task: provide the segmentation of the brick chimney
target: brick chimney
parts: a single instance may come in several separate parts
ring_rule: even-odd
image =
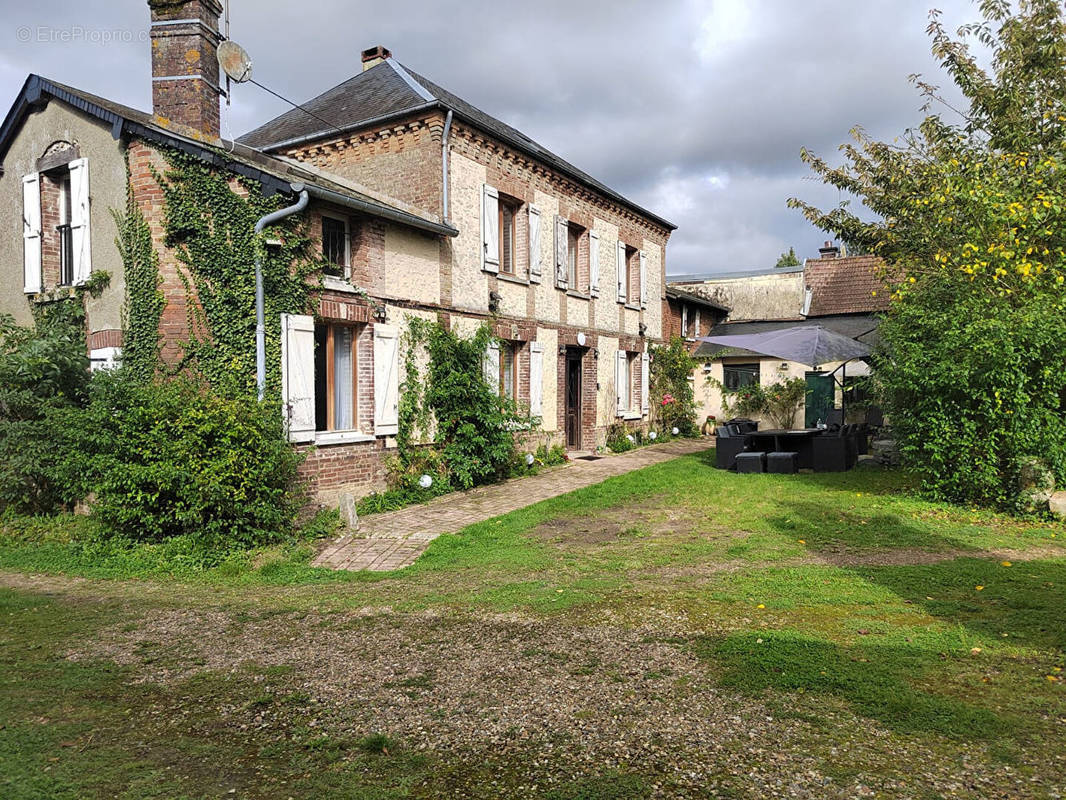
[[[151,16],[153,112],[162,123],[189,129],[181,132],[216,141],[220,135],[220,71],[216,51],[220,42],[219,21],[223,8],[219,0],[148,0]]]
[[[838,257],[840,252],[838,247],[834,245],[831,241],[826,241],[823,247],[819,248],[820,258],[825,259],[833,259]]]
[[[392,57],[391,51],[382,46],[378,46],[362,51],[361,57],[362,59],[362,70],[365,71],[379,64]]]

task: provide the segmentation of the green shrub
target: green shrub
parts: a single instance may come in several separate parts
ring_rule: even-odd
[[[635,435],[631,440],[631,435],[624,425],[620,423],[613,423],[608,427],[606,443],[609,450],[614,453],[624,453],[637,447]]]
[[[654,417],[666,432],[677,426],[681,435],[688,436],[697,433],[696,412],[692,375],[697,363],[691,356],[685,342],[680,337],[673,337],[667,346],[651,347],[650,391],[651,405]]]
[[[97,374],[92,381],[90,405],[76,419],[82,422],[66,457],[65,469],[70,482],[94,493],[93,513],[113,532],[140,542],[158,542],[173,537],[188,536],[207,547],[220,549],[266,544],[292,533],[302,498],[295,486],[299,457],[283,436],[280,413],[264,408],[251,396],[224,397],[187,378],[143,384],[120,372]]]
[[[0,511],[9,510],[21,513],[47,513],[80,498],[59,478],[59,458],[66,433],[64,412],[84,404],[89,381],[88,362],[81,325],[81,303],[63,302],[52,305],[39,314],[34,328],[19,327],[10,316],[0,316]]]

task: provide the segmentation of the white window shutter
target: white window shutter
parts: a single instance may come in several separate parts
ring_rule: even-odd
[[[641,354],[641,414],[646,416],[649,412],[649,392],[650,388],[649,383],[649,371],[650,360],[648,352]]]
[[[89,279],[91,272],[90,211],[90,192],[88,159],[83,158],[70,162],[71,198],[72,202],[71,213],[71,227],[73,258],[73,278],[75,286],[83,284]]]
[[[647,308],[647,279],[646,256],[645,251],[640,251],[639,256],[639,272],[640,308]]]
[[[682,303],[681,335],[683,339],[689,337],[688,318],[688,306]]]
[[[616,253],[617,275],[617,299],[619,303],[623,303],[627,302],[627,286],[628,282],[626,272],[627,268],[626,261],[626,248],[624,243],[620,239],[617,243]]]
[[[695,312],[694,331],[692,335],[694,338],[700,336],[701,334],[700,324],[701,320],[701,311],[698,307]]]
[[[315,377],[314,373],[315,355],[314,319],[309,315],[281,314],[282,403],[289,440],[295,442],[304,442],[313,440],[315,436]]]
[[[40,175],[36,173],[23,177],[24,264],[24,293],[38,293],[42,290],[41,261],[42,246],[41,235],[42,229],[40,187]]]
[[[568,288],[568,245],[569,241],[568,230],[568,220],[560,216],[556,216],[555,221],[555,279],[556,287],[564,290]]]
[[[600,259],[599,236],[596,232],[590,232],[589,237],[590,279],[590,295],[597,298],[599,294]]]
[[[533,341],[530,345],[530,374],[529,381],[530,414],[534,416],[541,416],[543,408],[543,344]]]
[[[488,184],[484,184],[482,195],[482,233],[483,255],[483,269],[488,272],[498,273],[500,257],[499,248],[499,198],[498,191]]]
[[[375,324],[373,329],[374,357],[375,435],[395,435],[398,431],[399,356],[399,330],[396,326]]]
[[[490,341],[486,348],[483,363],[483,372],[486,383],[494,392],[499,393],[500,377],[500,352],[499,343],[495,341]]]
[[[628,353],[622,349],[617,352],[616,365],[616,408],[617,416],[623,416],[628,409],[629,387],[627,378],[628,366]]]
[[[529,240],[529,279],[531,283],[540,283],[542,271],[541,258],[541,221],[540,210],[531,203],[528,208]]]

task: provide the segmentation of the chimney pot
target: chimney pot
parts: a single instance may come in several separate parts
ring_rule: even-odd
[[[217,57],[217,49],[222,37],[219,32],[219,21],[223,8],[219,0],[148,0],[151,16],[152,87],[153,109],[155,116],[184,127],[203,138],[217,140],[220,135],[220,69]]]
[[[380,45],[364,50],[361,55],[363,72],[375,66],[392,57],[392,52],[383,46]]]
[[[839,248],[834,245],[831,241],[826,241],[823,247],[819,248],[820,258],[827,259],[837,258],[839,254]]]

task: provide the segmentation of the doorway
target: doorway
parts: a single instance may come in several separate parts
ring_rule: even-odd
[[[569,349],[566,356],[565,377],[565,417],[566,443],[568,449],[581,449],[581,434],[582,362],[581,353]]]
[[[833,376],[820,372],[807,372],[805,376],[806,383],[805,428],[814,428],[819,421],[826,422],[830,411],[834,407],[835,393],[835,386]]]

